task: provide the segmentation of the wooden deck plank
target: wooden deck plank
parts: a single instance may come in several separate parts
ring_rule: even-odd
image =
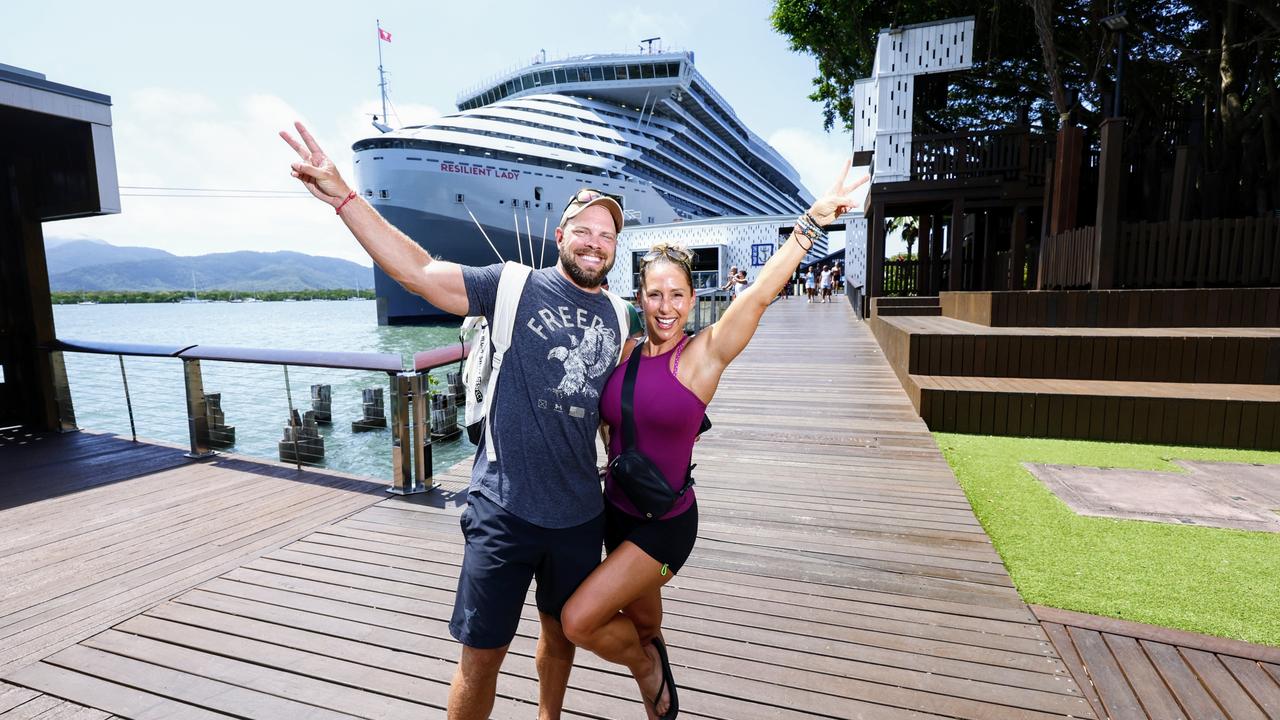
[[[1140,644],[1168,687],[1185,710],[1189,718],[1209,720],[1229,720],[1185,662],[1175,646],[1141,639]]]
[[[1280,685],[1263,670],[1260,663],[1238,657],[1221,655],[1217,657],[1227,668],[1252,699],[1269,718],[1280,718]]]
[[[1103,638],[1148,717],[1176,719],[1184,717],[1184,713],[1155,670],[1136,640],[1130,637],[1103,633]]]
[[[119,684],[94,676],[42,662],[24,667],[12,675],[14,681],[60,696],[91,698],[94,706],[117,715],[135,720],[224,720],[231,716],[175,701],[123,684]]]
[[[1119,665],[1101,635],[1095,631],[1072,627],[1068,632],[1093,683],[1098,689],[1099,696],[1110,717],[1116,720],[1147,720],[1147,716]]]
[[[1188,648],[1179,648],[1187,663],[1196,673],[1205,687],[1228,716],[1234,720],[1268,720],[1264,714],[1215,655],[1199,650]]]

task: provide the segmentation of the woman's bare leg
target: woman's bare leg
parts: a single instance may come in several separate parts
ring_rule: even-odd
[[[561,619],[565,635],[576,645],[591,651],[606,661],[626,666],[635,677],[651,719],[667,710],[668,696],[665,690],[653,708],[653,701],[662,683],[662,670],[656,648],[642,640],[634,620],[620,611],[641,600],[640,617],[650,640],[656,632],[656,625],[652,625],[651,597],[659,597],[657,618],[660,623],[660,588],[674,575],[661,573],[661,564],[630,542],[624,542],[608,556],[578,589],[562,611]]]

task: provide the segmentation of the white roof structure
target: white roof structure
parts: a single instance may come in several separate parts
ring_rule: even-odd
[[[856,81],[854,91],[855,122],[854,127],[854,151],[873,151],[873,178],[877,183],[910,180],[912,110],[915,76],[968,69],[972,66],[974,19],[970,17],[880,30],[872,77]]]

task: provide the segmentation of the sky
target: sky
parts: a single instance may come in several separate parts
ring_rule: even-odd
[[[369,115],[379,111],[377,21],[393,38],[381,45],[396,126],[423,123],[454,110],[457,94],[509,69],[526,64],[544,49],[549,59],[573,54],[635,51],[641,39],[660,35],[665,49],[694,51],[696,67],[731,105],[742,120],[791,162],[815,196],[830,185],[850,147],[850,136],[841,128],[824,132],[820,105],[808,99],[817,65],[811,57],[792,52],[768,22],[773,3],[760,0],[682,2],[655,0],[634,4],[544,2],[279,2],[232,0],[202,4],[91,0],[0,3],[0,62],[47,75],[47,80],[110,95],[122,214],[47,223],[43,232],[50,238],[98,238],[116,245],[157,247],[182,256],[242,250],[290,250],[371,263],[329,208],[305,194],[288,172],[295,155],[275,134],[302,119],[349,179],[352,143],[373,133]],[[240,197],[156,197],[187,192],[134,188],[189,188],[231,191]]]

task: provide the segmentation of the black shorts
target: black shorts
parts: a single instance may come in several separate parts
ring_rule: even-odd
[[[618,509],[605,497],[605,547],[607,552],[613,552],[623,541],[630,541],[651,557],[667,566],[670,572],[677,573],[689,557],[696,541],[698,522],[698,511],[696,501],[684,512],[674,517],[662,520],[646,521]]]
[[[465,538],[465,549],[450,627],[453,637],[469,647],[485,649],[507,646],[514,637],[531,580],[537,577],[536,602],[538,610],[559,619],[562,608],[576,589],[600,562],[603,531],[603,514],[581,525],[560,529],[543,528],[522,520],[479,493],[472,493],[459,521]]]

